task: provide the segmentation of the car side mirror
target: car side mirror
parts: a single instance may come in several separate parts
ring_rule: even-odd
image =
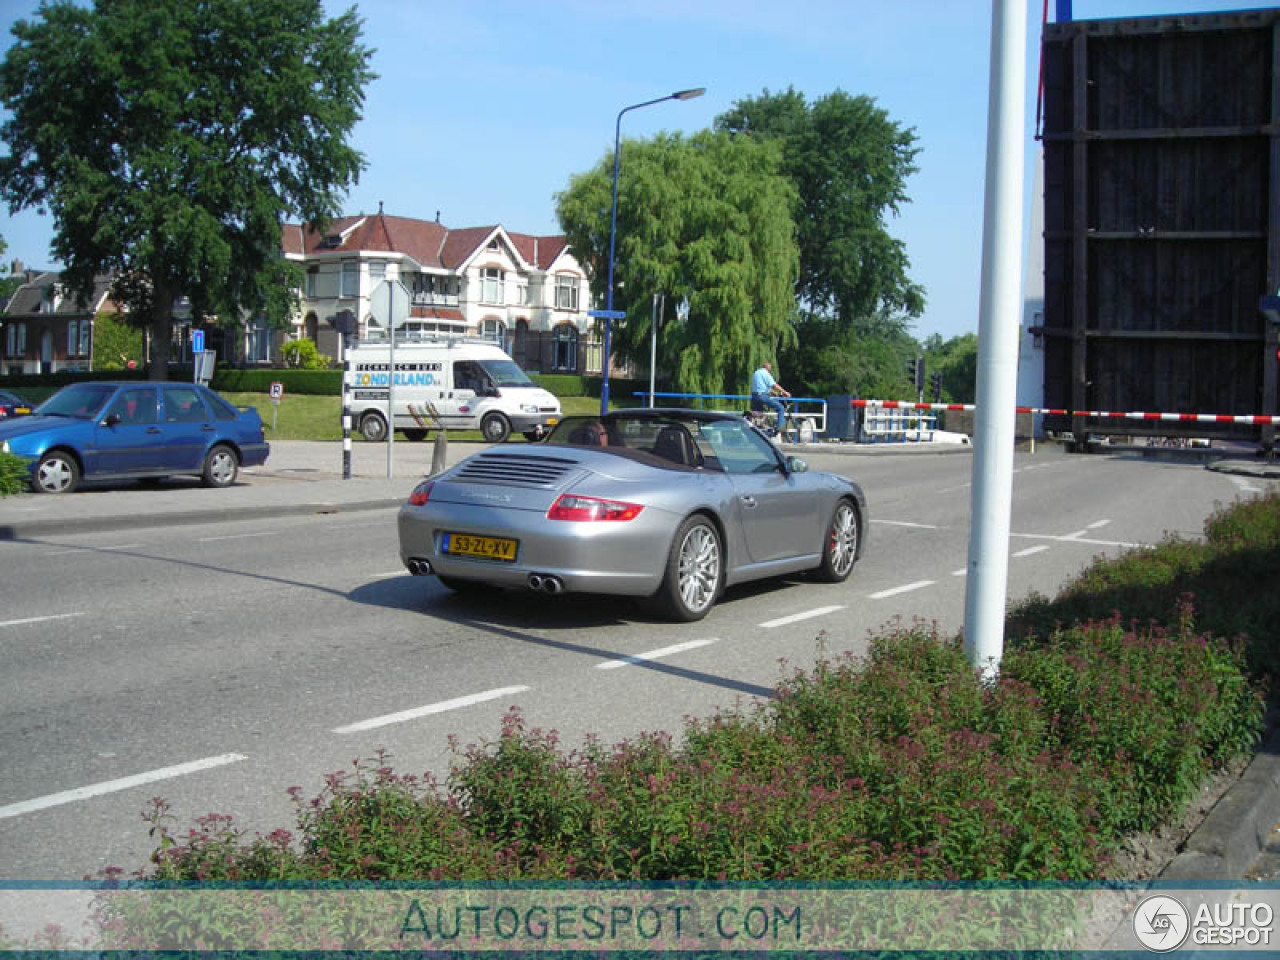
[[[119,414],[115,413],[111,413],[106,416],[102,422],[104,426],[113,427],[121,422],[121,418]]]
[[[786,465],[788,473],[803,473],[807,472],[809,468],[806,460],[793,456],[789,456],[786,460]]]

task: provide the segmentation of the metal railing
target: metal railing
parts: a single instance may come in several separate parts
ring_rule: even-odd
[[[666,399],[698,401],[696,409],[738,413],[749,407],[751,399],[750,394],[705,394],[656,392],[652,394],[655,402]],[[792,406],[788,416],[790,429],[799,431],[802,421],[808,420],[815,435],[826,433],[827,426],[827,401],[821,398],[801,397],[782,398]],[[733,409],[727,409],[723,406],[707,406],[707,401],[740,401]],[[648,399],[650,391],[637,391],[633,395]],[[693,404],[680,404],[687,407]]]

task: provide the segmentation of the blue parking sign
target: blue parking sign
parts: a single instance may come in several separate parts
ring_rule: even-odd
[[[191,334],[191,344],[193,354],[198,354],[204,352],[204,330],[194,329]]]

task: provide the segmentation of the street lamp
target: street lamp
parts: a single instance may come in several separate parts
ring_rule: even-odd
[[[589,316],[603,318],[605,323],[604,331],[601,399],[601,416],[608,414],[611,325],[614,319],[623,319],[626,313],[613,310],[615,250],[619,171],[620,161],[620,134],[622,117],[626,112],[670,100],[688,100],[704,95],[705,87],[679,91],[666,96],[625,107],[618,113],[615,130],[615,144],[612,195],[606,310],[602,311],[590,311]]]

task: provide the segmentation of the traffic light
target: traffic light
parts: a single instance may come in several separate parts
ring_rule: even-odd
[[[922,390],[924,383],[925,366],[923,357],[908,358],[907,365],[907,378],[917,391]]]

